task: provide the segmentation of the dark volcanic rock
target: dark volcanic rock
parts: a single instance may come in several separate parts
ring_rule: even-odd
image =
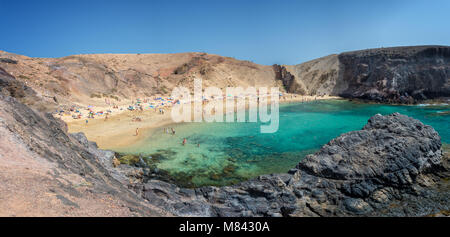
[[[450,96],[450,47],[442,46],[420,46],[416,47],[406,47],[386,48],[358,51],[339,54],[339,61],[343,65],[342,78],[343,82],[347,85],[346,89],[338,93],[340,96],[365,99],[382,102],[401,103],[405,104],[412,103],[416,100],[423,100],[428,98],[445,97]]]
[[[450,209],[450,194],[447,182],[449,175],[448,157],[443,159],[440,138],[437,132],[431,127],[423,124],[417,120],[396,113],[388,116],[374,115],[362,130],[346,133],[331,141],[314,155],[309,155],[287,174],[277,174],[260,176],[259,178],[228,187],[205,187],[192,190],[179,188],[175,185],[152,179],[143,186],[143,195],[149,202],[154,203],[177,215],[190,216],[339,216],[422,216]]]
[[[403,203],[416,202],[420,199],[441,199],[448,200],[450,194],[448,190],[438,191],[425,190],[422,183],[424,178],[433,183],[440,179],[432,176],[440,173],[448,177],[448,168],[443,164],[440,137],[432,127],[424,125],[419,121],[396,113],[388,116],[374,115],[362,130],[347,133],[331,141],[315,154],[307,156],[297,167],[301,172],[317,177],[322,182],[326,181],[335,183],[337,197],[342,201],[346,214],[357,215],[422,215],[426,213],[411,211],[405,206],[398,214],[391,209],[382,209],[394,203]],[[442,209],[450,209],[450,203],[446,202],[424,202],[423,208],[437,212]],[[326,189],[327,193],[331,189]]]
[[[298,166],[298,168],[316,176],[331,179],[343,180],[358,179],[388,185],[410,185],[418,174],[426,170],[430,170],[440,165],[442,155],[440,138],[437,132],[430,126],[423,125],[420,121],[396,113],[389,116],[376,115],[371,118],[362,130],[350,132],[331,141],[315,154],[307,156]]]
[[[424,100],[450,96],[450,46],[411,46],[362,50],[324,57],[300,64],[291,66],[274,66],[274,71],[278,80],[282,80],[287,91],[300,94],[317,95],[325,94],[350,98],[355,98],[377,102],[409,104]]]

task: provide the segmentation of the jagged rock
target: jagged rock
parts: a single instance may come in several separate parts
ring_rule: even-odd
[[[346,199],[345,198],[344,204],[348,211],[358,214],[362,214],[370,212],[372,209],[370,205],[366,202],[361,199],[357,199],[350,198]]]
[[[420,216],[450,209],[449,188],[437,189],[440,177],[449,177],[448,157],[443,160],[440,138],[437,132],[431,127],[423,124],[419,121],[397,113],[388,116],[376,115],[371,118],[362,130],[346,133],[324,145],[322,149],[313,155],[309,155],[287,174],[264,175],[259,178],[228,187],[205,187],[191,190],[187,189],[180,190],[176,185],[157,180],[151,180],[145,184],[143,194],[148,201],[164,207],[177,215],[200,216],[357,216]]]
[[[441,144],[439,135],[432,127],[424,125],[419,121],[397,113],[389,116],[376,115],[371,118],[368,123],[362,130],[351,132],[333,140],[326,145],[316,154],[307,156],[297,167],[316,176],[332,179],[345,180],[372,180],[369,182],[401,186],[411,184],[418,173],[426,169],[431,169],[440,164],[442,155],[440,150]],[[359,184],[359,188],[354,188],[363,190],[374,189],[368,184]]]

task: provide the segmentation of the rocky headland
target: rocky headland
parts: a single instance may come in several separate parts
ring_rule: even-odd
[[[387,103],[410,104],[429,99],[444,97],[450,97],[450,47],[444,46],[416,46],[414,47],[402,47],[371,49],[344,53],[337,55],[332,55],[301,64],[292,66],[286,65],[282,66],[276,65],[274,67],[279,79],[283,81],[287,91],[294,93],[316,95],[330,95]]]

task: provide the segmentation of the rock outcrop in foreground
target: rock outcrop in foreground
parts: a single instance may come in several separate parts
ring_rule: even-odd
[[[87,144],[76,140],[79,138],[68,135],[66,125],[60,120],[55,118],[49,113],[39,112],[39,109],[48,105],[45,100],[41,98],[31,89],[0,68],[0,212],[0,216],[149,216],[169,215],[156,207],[151,206],[126,187],[114,177],[114,173],[109,172],[104,162],[112,152],[108,152],[95,149],[89,149]],[[96,146],[89,142],[90,147]]]
[[[396,113],[388,116],[374,115],[362,130],[346,133],[324,145],[316,154],[309,155],[287,174],[265,175],[253,180],[229,187],[207,187],[195,189],[184,189],[156,179],[151,179],[144,184],[134,184],[134,189],[141,193],[149,202],[166,208],[166,210],[176,215],[189,216],[361,216],[423,216],[450,210],[450,192],[448,182],[449,172],[448,157],[444,157],[441,148],[440,135],[431,127],[423,124],[419,121],[409,117]]]

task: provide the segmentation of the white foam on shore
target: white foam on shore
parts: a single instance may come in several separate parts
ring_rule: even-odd
[[[438,104],[419,104],[416,106],[420,107],[435,106],[447,106],[450,104],[446,103],[442,103]]]

